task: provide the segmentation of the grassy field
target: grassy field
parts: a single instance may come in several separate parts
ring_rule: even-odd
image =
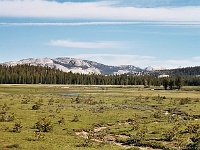
[[[144,88],[141,86],[84,86],[62,85],[0,85],[0,149],[18,149],[25,150],[29,149],[42,150],[47,150],[100,149],[108,150],[112,149],[116,150],[127,149],[146,149],[144,147],[149,147],[156,149],[200,149],[200,93],[197,87],[184,87],[184,90],[156,90],[149,88]]]

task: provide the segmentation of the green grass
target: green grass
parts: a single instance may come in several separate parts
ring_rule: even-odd
[[[123,135],[127,135],[121,140],[125,142],[139,134],[145,134],[142,137],[141,145],[148,146],[159,145],[163,144],[167,148],[174,148],[179,144],[184,148],[187,144],[191,142],[190,138],[197,134],[184,132],[189,124],[200,124],[200,120],[192,117],[200,115],[200,102],[199,104],[200,93],[191,87],[186,87],[181,91],[170,91],[146,89],[140,86],[85,86],[63,85],[0,85],[0,117],[5,114],[10,115],[14,112],[15,120],[8,122],[4,121],[0,122],[0,149],[6,149],[15,148],[22,149],[48,150],[89,149],[103,149],[108,150],[113,149],[118,150],[127,148],[113,144],[104,138],[102,142],[96,142],[92,140],[87,141],[83,138],[75,134],[76,130],[93,132],[95,126],[104,126],[108,130],[104,136],[108,135],[116,139]],[[41,133],[41,139],[37,139],[34,126],[37,121],[43,118],[50,120],[53,126],[53,130],[49,132]],[[164,137],[165,133],[174,128],[177,135],[170,141],[165,141]],[[13,132],[13,127],[16,122],[20,122],[23,127],[20,133]],[[40,109],[34,111],[31,107],[36,104],[40,104]],[[58,121],[64,118],[64,124],[59,124]],[[102,133],[93,133],[94,137]],[[78,120],[74,121],[75,115]]]

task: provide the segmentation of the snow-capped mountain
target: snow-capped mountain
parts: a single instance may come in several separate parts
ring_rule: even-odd
[[[120,74],[129,73],[133,74],[145,71],[146,70],[141,69],[141,68],[130,65],[116,66],[110,66],[95,62],[94,61],[84,60],[73,58],[61,57],[59,58],[53,58],[55,59],[47,58],[36,58],[38,59],[31,58],[25,59],[18,61],[13,61],[2,63],[2,65],[13,66],[17,65],[28,64],[38,66],[47,66],[53,68],[59,69],[65,72],[69,72],[85,74],[105,74],[103,75],[110,74]]]
[[[146,71],[150,71],[161,70],[166,70],[166,68],[161,66],[149,66],[145,68]]]

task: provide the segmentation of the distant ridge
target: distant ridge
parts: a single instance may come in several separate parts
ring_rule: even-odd
[[[19,65],[28,64],[36,66],[47,66],[53,68],[55,68],[61,70],[65,72],[69,72],[85,74],[100,74],[105,75],[122,74],[126,74],[124,73],[131,74],[138,74],[145,71],[149,71],[145,69],[141,69],[140,67],[136,67],[132,65],[112,66],[106,65],[96,62],[87,60],[83,60],[74,58],[63,57],[55,58],[50,58],[44,57],[46,58],[30,58],[24,59],[17,61],[12,61],[3,63],[0,65],[12,66]],[[152,68],[151,71],[153,70]]]

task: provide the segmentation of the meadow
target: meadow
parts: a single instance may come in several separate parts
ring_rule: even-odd
[[[36,85],[0,85],[0,149],[41,150],[85,150],[100,149],[108,150],[112,149],[117,150],[130,149],[128,150],[163,149],[175,150],[178,149],[200,149],[200,93],[198,87],[185,87],[181,90],[165,90],[161,87],[156,89],[152,88],[145,88],[142,86],[90,86],[68,85],[47,85],[40,84]]]

